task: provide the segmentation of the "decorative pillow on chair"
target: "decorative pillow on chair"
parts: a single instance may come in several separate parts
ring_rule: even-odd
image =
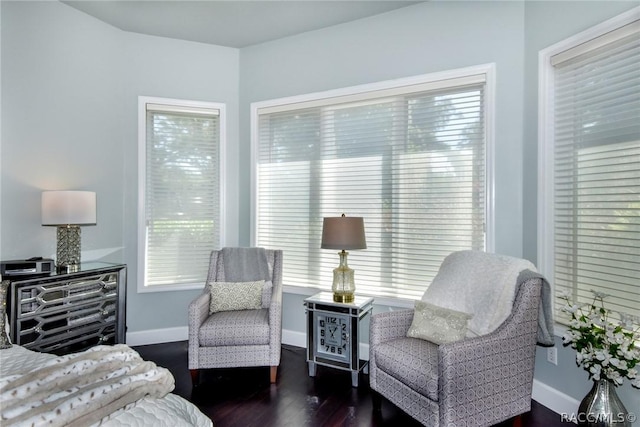
[[[407,333],[408,337],[418,338],[430,341],[436,344],[441,344],[456,341],[464,338],[467,331],[467,325],[472,316],[470,314],[441,307],[422,301],[416,301],[414,315],[412,323]]]
[[[262,297],[265,280],[248,282],[213,282],[209,283],[210,293],[210,314],[221,311],[249,310],[262,308]]]

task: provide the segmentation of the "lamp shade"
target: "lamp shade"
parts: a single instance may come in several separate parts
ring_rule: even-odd
[[[42,214],[42,225],[92,225],[96,224],[96,193],[88,191],[44,191],[42,194],[42,202],[41,206]]]
[[[337,249],[341,250],[362,249],[366,249],[366,243],[364,227],[364,222],[362,217],[348,217],[344,216],[338,217],[326,217],[323,221],[323,227],[321,248],[326,249]]]

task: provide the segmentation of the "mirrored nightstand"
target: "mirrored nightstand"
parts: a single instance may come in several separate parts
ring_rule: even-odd
[[[369,362],[360,358],[359,349],[360,340],[362,336],[361,326],[365,320],[369,318],[373,307],[373,298],[368,297],[356,296],[352,303],[341,303],[333,301],[333,294],[329,292],[321,292],[304,300],[307,317],[307,359],[309,366],[309,375],[315,377],[317,364],[352,372],[352,386],[357,388],[359,371],[367,372]]]

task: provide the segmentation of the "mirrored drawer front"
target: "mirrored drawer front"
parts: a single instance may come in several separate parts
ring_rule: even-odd
[[[17,284],[13,290],[16,307],[13,311],[14,324],[12,328],[14,332],[14,342],[27,348],[38,351],[61,354],[77,351],[99,344],[117,344],[119,300],[120,271],[113,271],[79,277],[58,277],[46,280],[38,280]]]

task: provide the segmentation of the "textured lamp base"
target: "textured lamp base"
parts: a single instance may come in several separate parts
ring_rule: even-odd
[[[81,256],[81,230],[79,226],[70,225],[68,226],[61,226],[57,227],[57,255],[56,266],[58,270],[63,270],[66,272],[75,272],[79,267]]]
[[[354,270],[348,267],[347,260],[348,252],[343,250],[338,253],[340,258],[340,263],[338,267],[333,270],[333,286],[332,284],[333,298],[334,302],[346,303],[350,303],[354,301],[355,286],[354,277]]]

